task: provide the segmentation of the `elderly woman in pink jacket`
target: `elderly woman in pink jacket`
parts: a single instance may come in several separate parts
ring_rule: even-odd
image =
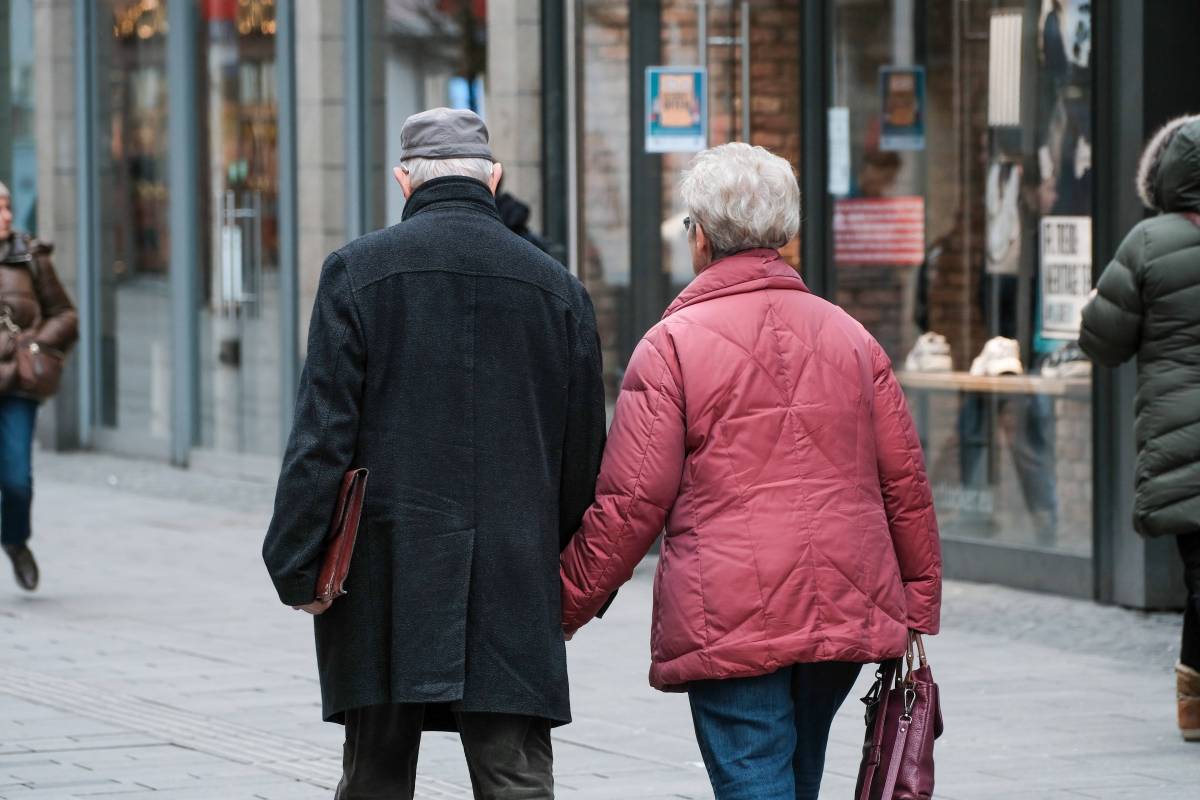
[[[654,585],[650,681],[655,688],[688,692],[698,742],[718,800],[792,800],[817,797],[830,725],[863,665],[905,653],[910,630],[934,635],[939,627],[941,564],[938,530],[918,437],[889,360],[867,330],[836,306],[815,296],[776,250],[799,232],[800,193],[791,164],[761,148],[735,142],[700,153],[683,177],[681,192],[690,216],[684,222],[697,276],[639,343],[628,366],[605,453],[595,502],[561,559],[563,627],[569,635],[590,620],[624,581],[665,527]]]

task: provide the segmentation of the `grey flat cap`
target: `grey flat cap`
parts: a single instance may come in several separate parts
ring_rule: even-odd
[[[480,158],[495,162],[489,143],[489,134],[484,121],[472,111],[441,107],[429,110],[411,116],[405,121],[400,134],[402,151],[401,160],[416,158],[438,159],[459,158]]]

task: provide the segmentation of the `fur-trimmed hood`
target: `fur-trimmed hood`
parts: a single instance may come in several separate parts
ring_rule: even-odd
[[[1158,212],[1200,211],[1200,115],[1180,117],[1168,123],[1151,138],[1143,153],[1137,174],[1137,191],[1147,209]]]

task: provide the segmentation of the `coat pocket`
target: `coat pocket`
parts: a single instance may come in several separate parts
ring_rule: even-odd
[[[470,529],[434,535],[408,536],[398,530],[390,542],[392,558],[390,579],[392,608],[391,663],[392,695],[417,700],[438,701],[459,697],[465,676],[466,631],[475,530]]]

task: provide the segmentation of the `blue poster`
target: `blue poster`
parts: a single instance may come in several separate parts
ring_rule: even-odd
[[[707,98],[705,69],[698,67],[647,67],[646,72],[646,124],[645,147],[647,153],[694,152],[707,148]]]
[[[881,67],[880,72],[880,81],[882,104],[880,151],[913,151],[925,149],[926,76],[924,67]]]

